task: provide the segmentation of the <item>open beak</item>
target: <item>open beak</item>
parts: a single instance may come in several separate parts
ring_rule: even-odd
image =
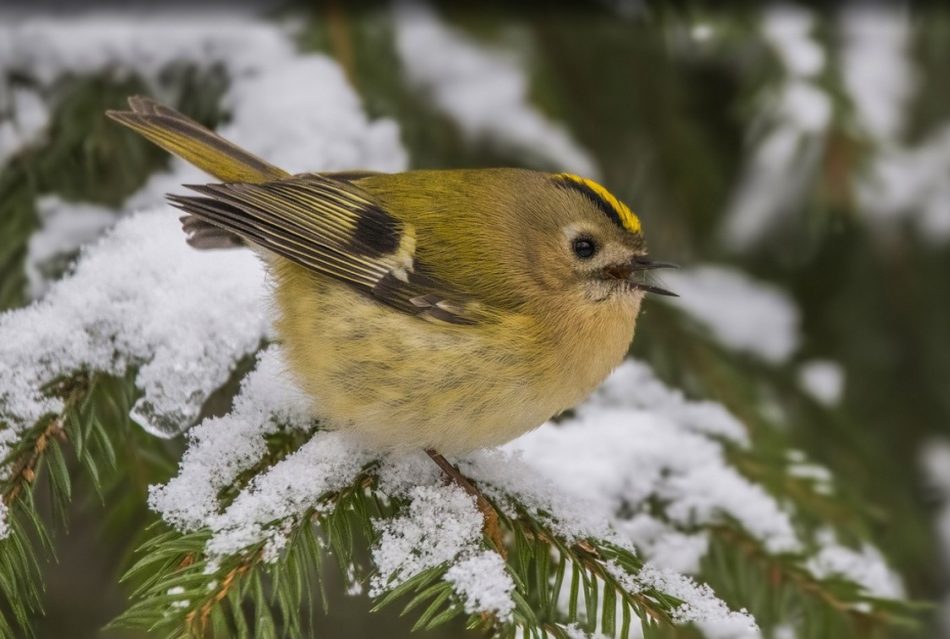
[[[678,269],[678,265],[668,262],[653,261],[644,256],[636,256],[630,263],[612,266],[607,269],[607,274],[612,277],[624,280],[637,289],[646,292],[673,297],[679,297],[676,293],[660,287],[637,280],[641,273],[654,270],[667,268]]]

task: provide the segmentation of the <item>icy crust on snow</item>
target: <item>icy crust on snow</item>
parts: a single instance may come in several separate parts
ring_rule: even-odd
[[[468,138],[484,138],[502,146],[512,146],[561,170],[567,170],[596,179],[600,172],[591,155],[574,141],[565,127],[552,121],[530,104],[528,95],[529,81],[524,65],[498,51],[487,48],[446,24],[425,3],[397,3],[393,10],[396,47],[409,81],[430,96],[437,107],[453,119]]]
[[[387,119],[368,121],[360,102],[336,63],[321,54],[298,54],[290,36],[278,25],[230,10],[199,12],[185,20],[162,12],[87,14],[67,17],[24,15],[0,10],[0,83],[9,72],[24,75],[40,85],[38,91],[16,89],[7,106],[0,97],[0,161],[39,139],[48,124],[50,105],[44,100],[57,79],[69,75],[85,75],[105,72],[119,78],[135,75],[144,80],[157,99],[165,97],[159,75],[174,64],[187,64],[201,69],[222,68],[230,81],[222,103],[231,119],[218,132],[287,171],[362,169],[393,171],[406,169],[407,159],[395,123]],[[85,205],[66,205],[54,199],[43,201],[40,230],[31,241],[27,266],[32,294],[40,294],[46,288],[39,267],[59,254],[71,252],[111,222],[107,216],[159,202],[167,191],[181,191],[181,184],[208,181],[209,177],[176,158],[171,171],[155,175],[117,211]]]
[[[259,261],[248,252],[198,252],[183,243],[179,226],[172,209],[162,207],[139,213],[121,222],[103,241],[84,251],[74,273],[53,285],[45,298],[29,307],[0,315],[0,421],[8,425],[0,434],[0,458],[5,454],[4,444],[14,441],[21,428],[31,425],[44,414],[61,410],[61,401],[42,394],[43,385],[81,369],[121,375],[131,366],[138,367],[135,382],[144,394],[133,410],[149,423],[153,418],[186,425],[193,420],[205,398],[227,379],[236,358],[256,349],[267,327],[264,310],[264,275]]]
[[[670,301],[707,327],[715,338],[726,347],[752,354],[770,363],[779,364],[787,361],[798,347],[800,339],[800,314],[797,307],[787,293],[775,286],[755,280],[740,271],[712,265],[704,265],[663,274],[664,283],[680,296]]]

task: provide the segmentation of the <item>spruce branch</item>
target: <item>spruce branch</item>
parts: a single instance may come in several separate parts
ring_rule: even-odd
[[[449,479],[455,482],[470,495],[475,498],[479,509],[484,518],[484,532],[494,549],[504,557],[507,553],[499,526],[498,514],[496,509],[479,489],[442,455],[433,449],[426,449],[426,454],[439,466]]]
[[[142,583],[134,592],[132,606],[113,623],[118,627],[135,627],[201,636],[216,624],[241,637],[242,628],[261,628],[261,613],[269,619],[276,604],[280,625],[265,620],[263,628],[282,628],[282,635],[265,631],[261,636],[301,637],[303,611],[313,606],[312,591],[326,587],[319,567],[332,554],[344,578],[364,581],[379,568],[366,564],[358,549],[380,543],[379,522],[405,516],[410,500],[381,492],[377,462],[370,463],[346,488],[323,495],[317,505],[290,523],[285,547],[277,556],[268,558],[267,542],[257,543],[230,557],[209,556],[207,544],[214,534],[208,530],[182,535],[167,530],[140,550],[146,554],[124,578]],[[389,582],[387,588],[375,597],[374,611],[402,601],[401,615],[414,614],[416,629],[431,629],[464,616],[467,627],[505,638],[521,631],[527,636],[563,636],[563,628],[571,625],[620,637],[630,636],[635,624],[673,626],[683,601],[636,577],[645,565],[631,550],[604,539],[570,539],[543,522],[514,496],[508,496],[507,503],[516,509],[510,513],[497,512],[500,538],[506,540],[507,561],[503,564],[514,585],[512,615],[507,618],[468,607],[448,579],[450,564],[445,562]],[[481,533],[483,547],[491,553],[497,540],[486,526]],[[289,523],[273,522],[286,528]]]
[[[74,496],[74,485],[78,477],[86,477],[89,487],[103,499],[109,489],[112,502],[109,507],[118,510],[124,499],[112,489],[131,468],[120,466],[116,451],[117,446],[126,439],[132,427],[127,417],[136,392],[130,380],[87,371],[78,371],[48,384],[44,392],[63,401],[59,413],[45,416],[29,427],[21,430],[0,465],[3,475],[0,487],[9,531],[0,543],[0,627],[16,628],[17,632],[7,636],[32,633],[31,624],[36,615],[41,614],[43,585],[41,565],[56,555],[51,527],[41,513],[47,503],[53,508],[56,523],[63,528],[68,524],[67,510]],[[134,491],[123,490],[125,501],[141,499]],[[36,490],[40,486],[49,487],[46,493]]]

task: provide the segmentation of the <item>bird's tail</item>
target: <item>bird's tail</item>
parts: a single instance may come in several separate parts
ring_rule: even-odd
[[[256,183],[287,178],[290,174],[275,166],[240,148],[188,117],[147,97],[133,96],[128,101],[132,111],[106,111],[108,117],[132,129],[164,149],[182,158],[223,182],[247,182]]]

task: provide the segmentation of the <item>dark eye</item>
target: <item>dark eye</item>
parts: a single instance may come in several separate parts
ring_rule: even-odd
[[[575,254],[582,259],[588,259],[594,256],[597,250],[597,247],[593,240],[587,237],[581,237],[573,240],[572,248]]]

